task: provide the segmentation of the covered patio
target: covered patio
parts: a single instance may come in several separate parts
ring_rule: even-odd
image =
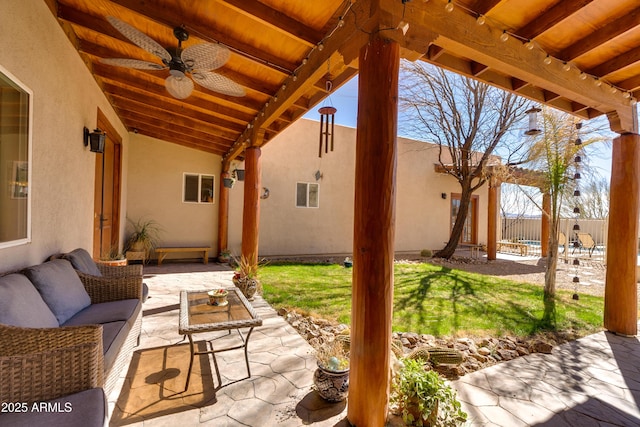
[[[65,184],[76,184],[78,170],[85,174],[95,166],[95,160],[62,145],[76,134],[58,123],[71,124],[81,130],[90,109],[100,127],[106,128],[116,147],[125,146],[137,134],[219,156],[220,177],[229,177],[233,160],[244,159],[246,174],[242,206],[242,255],[256,263],[258,255],[261,184],[260,153],[266,143],[355,74],[359,74],[355,201],[351,382],[347,418],[355,426],[383,426],[388,410],[392,305],[397,143],[397,103],[400,58],[426,61],[478,79],[585,119],[606,115],[612,130],[620,135],[613,142],[605,328],[624,337],[637,334],[636,261],[638,231],[640,140],[636,100],[640,94],[640,12],[636,0],[560,0],[532,0],[524,9],[519,2],[507,0],[358,0],[311,2],[222,0],[201,2],[114,0],[45,0],[37,5],[10,5],[8,10],[37,23],[28,29],[36,32],[57,21],[100,88],[99,99],[84,99],[77,93],[56,89],[56,78],[81,80],[87,73],[48,55],[48,35],[39,34],[35,48],[26,32],[27,22],[14,23],[10,14],[1,23],[17,40],[5,38],[0,59],[19,76],[36,88],[34,193],[39,197],[32,213],[35,231],[32,244],[1,249],[6,266],[16,268],[38,261],[63,247],[91,242],[89,218],[100,224],[104,217],[94,215],[86,201],[62,204],[50,188],[47,174],[62,176]],[[231,55],[215,72],[241,86],[245,96],[216,93],[196,84],[192,95],[181,101],[164,90],[168,71],[114,67],[101,60],[118,57],[162,64],[157,56],[132,44],[140,36],[125,34],[108,22],[109,15],[125,22],[163,46],[175,46],[174,28],[187,29],[193,41],[226,45]],[[220,178],[217,202],[217,252],[228,247],[230,193]],[[108,244],[119,244],[124,237],[125,203],[117,197],[115,231]],[[73,114],[59,115],[51,92],[61,97]],[[41,57],[47,58],[50,85],[40,85]],[[49,139],[62,146],[69,159],[47,152]],[[45,4],[52,14],[46,21],[40,13]],[[78,194],[86,196],[90,190],[84,182]],[[53,211],[62,226],[49,219]],[[117,178],[118,185],[128,178],[126,174]]]

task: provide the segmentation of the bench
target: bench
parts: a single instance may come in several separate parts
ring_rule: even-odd
[[[504,242],[497,242],[497,251],[501,251],[503,247],[508,250],[510,249],[514,252],[515,252],[519,251],[521,256],[526,256],[528,253],[528,245],[522,243]]]
[[[190,252],[202,252],[203,261],[204,265],[208,263],[208,254],[211,249],[210,247],[158,247],[154,249],[158,256],[158,264],[159,266],[169,253]]]

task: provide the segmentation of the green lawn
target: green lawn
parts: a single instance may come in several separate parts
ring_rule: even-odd
[[[542,286],[515,282],[424,263],[419,264],[395,264],[394,316],[393,331],[409,331],[440,336],[450,335],[454,336],[505,335],[527,336],[549,328],[544,326],[542,319],[544,311]],[[349,324],[351,315],[351,270],[338,265],[272,264],[261,268],[260,277],[264,291],[264,297],[272,306],[292,308],[304,313]],[[602,324],[603,298],[581,294],[578,301],[571,299],[572,292],[559,291],[555,317],[557,330],[573,330],[582,335],[598,330]]]

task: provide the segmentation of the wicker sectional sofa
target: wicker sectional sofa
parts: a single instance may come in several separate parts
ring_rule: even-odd
[[[86,251],[78,250],[62,257],[0,277],[0,403],[0,425],[15,425],[80,426],[103,425],[107,417],[106,397],[113,389],[120,373],[130,358],[139,336],[141,328],[142,281],[141,266],[131,266],[140,269],[137,275],[132,271],[127,275],[120,271],[113,278],[108,271],[100,271],[96,264],[86,266],[78,261],[93,262]],[[77,270],[78,266],[91,274]]]

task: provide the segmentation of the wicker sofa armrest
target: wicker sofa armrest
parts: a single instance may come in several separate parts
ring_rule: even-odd
[[[96,263],[98,268],[104,277],[111,278],[116,278],[132,276],[143,276],[143,268],[142,264],[134,264],[123,266],[113,266],[100,263]]]
[[[25,402],[29,403],[53,399],[95,387],[104,387],[104,367],[102,345],[102,327],[98,325],[54,328],[23,328],[0,325],[0,390],[0,402]]]
[[[128,299],[142,299],[142,275],[136,276],[110,277],[101,277],[88,275],[76,270],[77,273],[90,297],[92,304]]]

